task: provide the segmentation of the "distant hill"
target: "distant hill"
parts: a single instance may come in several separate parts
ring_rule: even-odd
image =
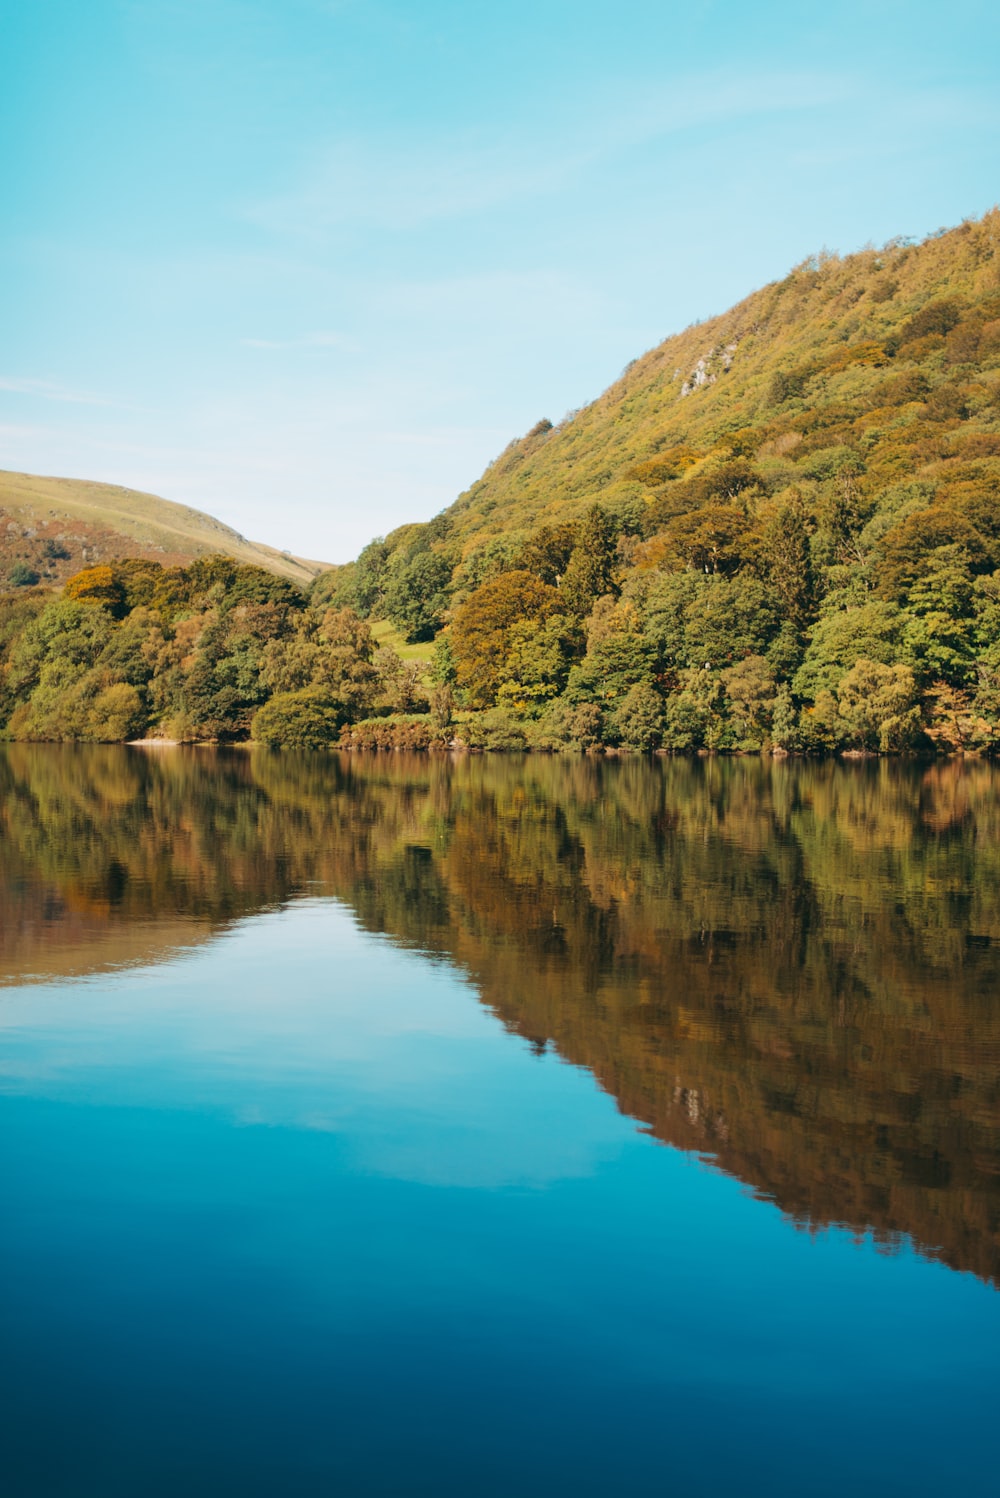
[[[47,477],[0,471],[0,588],[33,573],[43,582],[61,582],[81,568],[125,556],[140,556],[168,565],[184,565],[201,556],[220,552],[242,563],[255,564],[307,587],[326,565],[247,540],[231,528],[201,511],[143,492],[85,480]]]

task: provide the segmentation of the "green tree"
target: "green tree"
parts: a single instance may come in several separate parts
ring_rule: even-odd
[[[798,697],[813,701],[821,690],[833,690],[861,657],[886,664],[898,659],[903,622],[898,605],[881,600],[872,600],[860,607],[842,608],[832,607],[822,615],[813,628],[804,659],[792,682],[793,689]]]
[[[637,683],[630,688],[611,714],[610,725],[619,742],[627,748],[648,752],[658,747],[662,742],[665,723],[665,707],[663,698],[648,681]]]
[[[728,715],[732,724],[737,747],[744,749],[760,749],[769,736],[775,704],[776,684],[768,662],[762,656],[749,656],[721,672],[721,682],[727,701]]]
[[[735,504],[710,503],[704,506],[677,516],[664,528],[663,535],[681,563],[699,572],[730,575],[741,563],[743,541],[749,529],[747,515]]]
[[[567,610],[584,619],[588,615],[597,599],[605,595],[617,593],[617,543],[618,529],[611,515],[599,504],[594,504],[587,513],[580,527],[577,540],[569,557],[560,590]]]
[[[488,708],[495,704],[500,687],[512,676],[509,657],[514,638],[512,632],[516,626],[527,622],[537,626],[560,611],[560,593],[527,571],[511,571],[480,587],[455,613],[450,632],[450,645],[456,683],[472,708]]]
[[[354,592],[357,612],[363,619],[377,612],[382,596],[390,552],[383,537],[378,537],[368,544],[358,556],[354,581]]]
[[[303,750],[314,750],[328,747],[337,741],[340,729],[346,719],[342,705],[332,700],[326,688],[315,686],[293,692],[276,694],[255,713],[252,725],[253,740],[269,746]]]
[[[762,515],[746,550],[761,578],[774,590],[784,619],[797,631],[804,630],[813,614],[816,588],[809,537],[814,529],[800,491],[795,491],[785,501],[777,502]]]
[[[85,736],[98,742],[119,743],[139,736],[145,730],[148,720],[148,710],[140,693],[134,685],[124,682],[117,682],[97,692],[90,707]]]
[[[880,662],[860,659],[841,681],[837,690],[838,713],[843,726],[843,741],[854,747],[889,752],[911,748],[917,743],[921,733],[917,685],[912,671],[908,666],[899,664],[888,666]]]
[[[989,571],[997,560],[989,543],[967,519],[956,511],[941,506],[912,513],[886,534],[880,544],[877,577],[878,590],[883,597],[904,603],[912,586],[939,565],[938,553],[943,547],[950,558],[962,553],[971,575]]]
[[[553,615],[542,620],[523,620],[515,622],[508,631],[506,657],[497,694],[498,703],[521,715],[535,715],[564,689],[573,658],[581,652],[583,643],[582,632],[576,620],[563,615]]]
[[[578,538],[579,527],[574,522],[554,525],[545,525],[536,530],[521,547],[515,565],[520,569],[535,573],[542,581],[557,587],[566,573],[569,561]]]
[[[441,554],[425,550],[418,553],[398,568],[387,573],[382,606],[386,617],[402,631],[409,642],[418,642],[432,639],[443,623],[443,617],[448,605],[447,589],[451,578],[451,567],[446,557]]]

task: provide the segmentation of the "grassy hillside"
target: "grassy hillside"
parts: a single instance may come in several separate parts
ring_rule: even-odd
[[[41,581],[62,581],[83,567],[127,556],[140,556],[169,565],[184,565],[201,556],[222,553],[242,563],[260,566],[307,587],[324,566],[247,540],[221,522],[197,510],[146,493],[95,482],[0,472],[0,587],[9,583],[12,570],[20,566],[19,577],[33,571]]]

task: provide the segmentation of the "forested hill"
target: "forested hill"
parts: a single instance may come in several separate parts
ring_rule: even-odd
[[[998,456],[989,444],[968,441],[973,432],[996,431],[995,397],[1000,376],[1000,214],[995,211],[977,223],[968,223],[916,245],[901,241],[846,257],[819,254],[723,314],[669,338],[639,359],[596,401],[554,425],[541,420],[528,435],[514,442],[446,512],[448,537],[464,554],[497,536],[515,540],[540,524],[578,519],[595,500],[628,515],[638,501],[651,513],[647,528],[659,531],[668,514],[702,507],[708,489],[727,495],[733,479],[719,488],[713,471],[734,458],[750,459],[770,492],[790,482],[811,485],[823,476],[814,454],[842,445],[864,459],[864,490],[873,497],[905,475],[940,480],[940,463]]]
[[[898,242],[846,258],[818,256],[716,320],[690,329],[643,357],[603,397],[555,427],[541,421],[443,514],[370,543],[354,565],[324,572],[305,590],[273,575],[278,559],[240,554],[235,533],[198,535],[193,562],[147,550],[149,515],[130,518],[131,555],[90,553],[58,597],[46,587],[70,529],[34,500],[34,521],[8,521],[8,536],[45,552],[0,599],[0,735],[11,738],[259,738],[276,745],[425,746],[458,738],[473,748],[994,752],[1000,744],[1000,211],[916,245]],[[385,620],[429,658],[392,648]],[[230,556],[198,556],[204,545]]]
[[[710,322],[693,326],[640,358],[596,402],[555,425],[543,420],[502,454],[467,492],[427,525],[403,527],[324,580],[327,595],[369,617],[387,617],[414,639],[438,640],[438,670],[467,707],[495,714],[485,740],[711,747],[898,748],[935,741],[949,746],[992,745],[1000,717],[1000,212],[916,243],[898,241],[846,257],[820,254]]]

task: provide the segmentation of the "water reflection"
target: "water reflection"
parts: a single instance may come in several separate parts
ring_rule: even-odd
[[[0,953],[7,982],[148,961],[210,937],[236,919],[307,893],[330,893],[350,904],[363,926],[458,962],[508,1028],[590,1070],[628,1113],[667,1143],[703,1153],[803,1223],[843,1223],[891,1244],[901,1234],[951,1265],[997,1281],[1000,1259],[1000,774],[987,764],[837,766],[751,761],[606,762],[582,759],[289,757],[261,754],[10,746],[0,752]]]

